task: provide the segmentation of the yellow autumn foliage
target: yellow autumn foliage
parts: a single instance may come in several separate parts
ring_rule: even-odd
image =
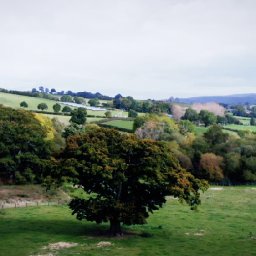
[[[35,118],[37,119],[45,130],[47,135],[46,138],[46,140],[53,140],[54,138],[55,130],[53,126],[52,120],[48,117],[38,113],[34,113]]]

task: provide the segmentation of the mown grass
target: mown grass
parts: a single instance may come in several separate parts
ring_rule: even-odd
[[[107,124],[107,125],[119,128],[123,128],[131,130],[133,129],[133,125],[134,121],[128,120],[113,120],[109,121],[103,124]]]
[[[239,255],[243,256],[256,255],[256,187],[226,187],[222,190],[209,190],[202,196],[202,204],[197,211],[192,211],[186,206],[182,205],[176,200],[169,198],[167,204],[149,218],[147,225],[141,226],[126,227],[125,229],[132,233],[121,238],[115,238],[100,236],[98,232],[107,229],[107,225],[98,225],[84,221],[78,222],[66,206],[51,206],[0,210],[0,255],[16,256],[35,255],[46,255],[50,253],[66,256],[77,255],[122,255],[126,256],[135,255],[160,255],[209,255],[220,256]],[[78,242],[78,247],[53,251],[42,248],[50,243],[61,242]],[[113,246],[99,248],[96,244],[101,241],[111,242]]]

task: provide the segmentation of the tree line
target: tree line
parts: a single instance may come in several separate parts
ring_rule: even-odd
[[[151,213],[159,209],[165,204],[167,194],[176,197],[181,201],[185,201],[194,210],[200,203],[200,191],[204,191],[208,186],[206,181],[221,184],[251,183],[256,181],[256,135],[249,132],[243,132],[237,136],[225,133],[219,125],[212,125],[205,134],[198,136],[194,133],[195,126],[190,120],[175,121],[164,114],[147,114],[143,116],[137,116],[134,121],[134,134],[121,133],[113,129],[101,128],[94,124],[86,124],[86,110],[82,108],[73,110],[70,125],[64,128],[56,119],[51,120],[39,114],[34,114],[23,109],[17,110],[6,107],[0,106],[0,182],[6,184],[13,184],[40,183],[47,187],[56,186],[64,182],[69,182],[84,189],[88,194],[88,198],[78,198],[71,200],[69,205],[73,212],[79,220],[85,219],[99,223],[110,222],[110,234],[122,234],[121,224],[131,225],[136,224],[144,224]]]

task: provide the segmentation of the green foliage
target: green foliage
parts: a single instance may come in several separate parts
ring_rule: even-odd
[[[80,125],[84,125],[86,121],[87,112],[85,108],[77,108],[79,109],[74,109],[71,113],[71,117],[70,122],[76,123],[76,124]]]
[[[191,121],[187,120],[181,120],[179,123],[179,129],[181,133],[182,134],[184,135],[188,133],[193,133],[195,130],[195,126]]]
[[[181,118],[184,120],[188,120],[192,122],[195,122],[199,120],[199,116],[197,112],[196,111],[196,110],[189,108],[187,108],[185,113],[183,117]]]
[[[146,138],[155,140],[164,141],[179,140],[178,135],[179,137],[179,128],[177,124],[176,124],[174,120],[165,115],[157,116],[159,115],[154,115],[150,114],[152,115],[147,115],[142,118],[144,119],[136,118],[135,121],[137,120],[136,125],[141,124],[143,125],[137,129],[136,130],[135,132],[138,138]],[[138,120],[142,120],[140,121],[138,123]]]
[[[239,116],[247,116],[247,114],[244,106],[242,105],[236,105],[235,107],[234,105],[233,113],[234,115]]]
[[[111,118],[112,116],[112,115],[111,111],[106,111],[105,114],[106,118]]]
[[[250,124],[251,126],[255,126],[256,125],[256,121],[254,117],[253,116],[250,120]]]
[[[191,207],[195,207],[200,203],[199,190],[203,190],[207,187],[205,183],[195,178],[189,173],[180,167],[177,161],[169,149],[165,144],[147,140],[139,140],[135,136],[120,133],[114,130],[100,128],[80,135],[72,136],[67,139],[67,146],[62,156],[63,173],[69,173],[73,179],[75,184],[83,187],[86,192],[90,194],[89,199],[73,199],[69,205],[79,220],[85,219],[99,223],[110,221],[111,226],[110,231],[113,235],[121,232],[120,223],[128,225],[139,224],[144,224],[150,213],[161,208],[166,201],[165,196],[172,195],[178,198],[182,201],[186,201]]]
[[[201,120],[204,124],[206,128],[207,126],[215,124],[217,122],[217,118],[213,113],[206,110],[201,110],[199,114],[200,121]]]
[[[46,131],[43,128],[40,123],[31,112],[20,110],[16,110],[0,106],[0,136],[1,140],[0,145],[0,180],[4,183],[19,183],[30,182],[34,180],[39,183],[42,179],[42,173],[46,164],[45,160],[50,158],[51,149],[50,142],[45,140],[47,135]],[[36,178],[32,178],[31,169]]]
[[[128,113],[128,117],[136,118],[138,115],[138,114],[135,110],[131,109],[130,109]]]
[[[126,97],[122,97],[119,93],[114,99],[113,102],[113,106],[118,109],[123,109],[127,111],[131,110],[132,109],[137,112],[150,113],[171,113],[171,104],[169,103],[164,102],[160,101],[148,100],[141,101],[133,99],[134,98],[130,96]]]
[[[90,105],[91,106],[95,107],[99,105],[100,103],[100,102],[97,98],[93,98],[88,101],[88,102]]]
[[[44,111],[44,110],[48,109],[48,107],[46,103],[41,103],[39,104],[38,104],[37,108],[40,110]]]
[[[61,105],[57,103],[53,105],[53,109],[55,113],[56,113],[60,112],[61,108]]]
[[[72,112],[72,108],[68,106],[64,106],[62,110],[63,113],[67,113]]]
[[[204,136],[206,140],[210,145],[214,145],[224,143],[226,142],[228,138],[228,134],[223,132],[222,128],[218,125],[212,125],[204,134]]]
[[[22,101],[20,104],[20,107],[28,108],[28,105],[26,101]]]
[[[67,138],[70,136],[84,132],[84,129],[82,127],[75,123],[71,123],[69,126],[65,127],[65,128],[62,134],[62,137],[66,139]]]
[[[85,104],[86,102],[86,101],[83,97],[79,97],[75,96],[73,99],[75,103],[80,104]]]
[[[68,95],[64,95],[59,99],[63,102],[73,102],[73,100],[72,96]]]

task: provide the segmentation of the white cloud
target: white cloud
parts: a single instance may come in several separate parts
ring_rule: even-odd
[[[0,87],[28,89],[41,84],[59,89],[79,91],[83,90],[98,91],[112,95],[119,93],[130,95],[140,98],[165,98],[172,95],[177,96],[230,93],[253,91],[256,80],[255,70],[256,40],[255,28],[256,20],[256,2],[247,0],[242,1],[232,0],[158,0],[133,0],[129,1],[121,0],[93,0],[50,0],[39,1],[29,0],[0,0]]]

